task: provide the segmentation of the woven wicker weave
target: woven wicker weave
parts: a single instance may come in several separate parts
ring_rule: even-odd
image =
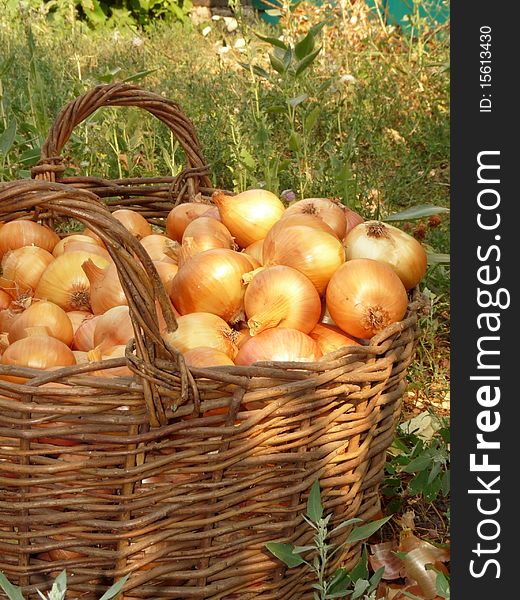
[[[385,329],[366,345],[342,349],[315,363],[264,363],[258,366],[186,370],[182,356],[171,356],[161,341],[156,311],[158,302],[171,330],[177,325],[155,269],[138,242],[113,218],[100,197],[108,198],[110,205],[139,207],[159,224],[174,204],[200,195],[209,197],[212,191],[194,129],[175,104],[131,85],[100,86],[62,110],[44,148],[42,161],[33,174],[40,180],[0,184],[0,221],[16,218],[77,218],[101,236],[117,266],[129,303],[136,336],[125,358],[43,372],[0,365],[0,376],[28,377],[25,385],[0,379],[0,569],[32,599],[61,569],[67,568],[70,598],[98,599],[112,582],[130,572],[123,599],[264,599],[303,600],[312,598],[309,574],[302,568],[287,570],[264,549],[266,541],[289,541],[304,546],[313,535],[302,517],[310,487],[319,478],[326,513],[333,512],[332,526],[352,517],[371,518],[379,509],[378,485],[383,475],[385,452],[392,440],[406,382],[406,371],[414,355],[421,298],[415,294],[404,320]],[[136,105],[147,109],[169,125],[183,146],[190,166],[177,178],[112,181],[90,178],[61,178],[63,168],[58,155],[75,125],[102,105]],[[359,557],[359,543],[338,552],[335,565],[353,566]],[[134,377],[98,377],[90,373],[128,364]],[[332,543],[341,543],[350,531],[341,529]]]

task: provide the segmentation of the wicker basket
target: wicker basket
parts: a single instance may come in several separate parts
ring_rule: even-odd
[[[406,370],[413,358],[421,298],[415,293],[404,320],[385,329],[366,345],[340,350],[315,363],[265,363],[253,367],[186,368],[182,356],[169,354],[160,337],[156,308],[159,304],[170,329],[177,327],[171,305],[151,261],[137,241],[106,210],[121,206],[135,208],[159,225],[175,203],[196,199],[207,201],[213,191],[193,126],[174,103],[130,85],[100,86],[68,105],[57,117],[32,180],[0,184],[0,221],[23,217],[57,222],[72,218],[82,221],[103,239],[116,265],[128,299],[136,337],[128,346],[126,358],[44,372],[0,366],[0,569],[32,599],[64,567],[68,571],[70,598],[97,599],[112,582],[131,572],[124,589],[124,599],[312,599],[309,573],[301,568],[287,570],[265,550],[265,543],[273,540],[308,544],[313,534],[302,518],[309,490],[316,479],[320,481],[325,509],[335,525],[351,517],[371,518],[379,509],[378,485],[383,475],[385,452],[392,440],[406,382]],[[61,178],[64,168],[59,154],[75,126],[99,107],[117,105],[143,107],[169,126],[183,147],[189,167],[176,178],[106,180],[90,177]],[[350,567],[359,559],[359,543],[338,552],[335,564]],[[127,364],[134,377],[98,377],[91,373]],[[350,531],[341,529],[332,543],[341,543]],[[13,376],[28,378],[24,384],[3,379]]]

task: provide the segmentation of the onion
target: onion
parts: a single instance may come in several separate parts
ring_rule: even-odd
[[[20,288],[24,288],[35,289],[43,273],[46,269],[54,260],[53,255],[46,250],[36,246],[25,246],[6,252],[1,260],[2,277],[13,282]]]
[[[92,242],[94,241],[88,242],[76,241],[72,240],[64,245],[64,253],[79,251],[84,251],[93,254],[98,255],[104,258],[109,261],[112,261],[109,253],[104,247]]]
[[[26,329],[34,327],[44,327],[48,330],[48,335],[61,341],[69,347],[73,339],[73,332],[72,325],[65,311],[54,303],[46,301],[35,301],[16,319],[11,328],[9,335],[10,344],[27,336]]]
[[[0,364],[7,365],[25,367],[43,370],[55,367],[63,367],[76,364],[74,355],[71,349],[61,341],[49,336],[41,335],[32,335],[19,340],[11,344],[4,352],[0,360]],[[27,378],[1,375],[0,378],[10,381],[19,382],[25,382]]]
[[[367,221],[355,227],[345,239],[345,248],[347,259],[366,258],[380,261],[389,265],[399,277],[408,291],[418,284],[426,272],[427,260],[426,254],[421,244],[412,236],[394,226],[378,221]]]
[[[12,299],[10,295],[6,292],[4,290],[0,290],[0,311],[2,311],[6,309],[10,306]]]
[[[265,268],[256,274],[247,287],[244,299],[245,312],[248,319],[247,323],[252,336],[257,334],[266,329],[278,326],[295,329],[306,333],[310,332],[318,322],[321,314],[321,300],[314,286],[306,276],[291,267],[281,265]]]
[[[237,347],[235,342],[237,335],[223,319],[211,313],[203,312],[194,312],[177,318],[178,327],[176,331],[163,334],[163,339],[168,347],[172,347],[183,353],[201,346],[210,347],[225,353],[233,360],[237,352]]]
[[[87,355],[88,362],[98,362],[107,359],[125,357],[126,349],[126,345],[117,345],[111,348],[108,348],[102,352],[99,346],[89,351]],[[120,367],[104,368],[91,372],[91,375],[112,378],[110,377],[132,376],[132,373],[127,366],[122,366]]]
[[[153,262],[154,261],[162,261],[171,263],[175,262],[168,254],[174,247],[176,243],[172,241],[169,237],[159,234],[152,234],[142,239],[141,244]]]
[[[70,321],[72,326],[73,334],[75,334],[77,330],[83,322],[87,319],[92,318],[93,314],[88,311],[70,311],[66,313],[66,314]]]
[[[35,291],[35,297],[50,300],[65,310],[90,310],[90,283],[82,268],[82,264],[90,259],[99,267],[103,268],[109,265],[109,261],[100,256],[82,251],[67,252],[55,259],[47,268],[42,275]]]
[[[347,346],[360,346],[359,342],[350,337],[338,328],[330,325],[326,325],[319,323],[310,331],[309,336],[317,342],[323,355],[325,355],[338,349]]]
[[[90,283],[90,305],[94,314],[99,315],[104,313],[115,306],[121,306],[128,305],[127,299],[123,290],[115,263],[111,262],[107,267],[103,268],[98,267],[90,258],[82,264],[82,268],[86,275]]]
[[[170,296],[172,282],[178,271],[178,266],[171,262],[153,261],[159,276],[162,282],[165,289],[166,293]]]
[[[390,324],[401,320],[406,312],[408,300],[406,290],[398,277],[388,265],[371,259],[353,259],[342,265],[332,277],[327,288],[326,299],[328,309],[333,320],[342,330],[357,338],[370,338]]]
[[[209,217],[203,216],[196,219],[187,225],[182,238],[182,245],[179,254],[179,267],[192,256],[203,251],[218,248],[234,249],[235,246],[233,238],[227,228],[221,222]]]
[[[256,362],[286,361],[297,362],[313,362],[321,358],[321,352],[317,343],[307,335],[297,330],[289,328],[278,327],[265,330],[244,343],[241,347],[235,359],[235,365],[250,365]]]
[[[133,235],[139,240],[147,236],[152,234],[152,227],[142,215],[132,210],[126,209],[118,209],[111,214],[116,219]]]
[[[262,252],[264,241],[262,238],[262,240],[258,240],[243,250],[243,252],[255,259],[261,266],[263,263],[263,257]]]
[[[22,314],[22,310],[17,307],[13,308],[12,304],[9,308],[0,311],[0,333],[9,333],[15,320]]]
[[[335,232],[339,239],[344,238],[346,231],[346,221],[343,206],[336,200],[325,198],[309,198],[293,202],[286,210],[283,217],[298,213],[312,215],[317,217],[331,227]]]
[[[180,204],[171,210],[166,219],[166,227],[167,235],[172,239],[181,242],[184,231],[186,227],[190,222],[206,213],[212,206],[208,204],[193,202]]]
[[[215,191],[212,197],[213,202],[218,206],[222,221],[235,238],[237,243],[241,248],[245,248],[254,242],[264,238],[273,225],[282,217],[285,207],[279,198],[270,192],[259,189],[253,189],[241,193],[235,196],[228,196],[220,191]]]
[[[304,226],[291,226],[280,230],[279,234],[274,238],[269,246],[264,243],[263,253],[264,265],[284,265],[292,267],[307,276],[313,284],[320,295],[324,293],[329,280],[344,261],[344,251],[341,242],[334,236],[324,231]]]
[[[231,323],[243,319],[243,299],[245,291],[245,287],[242,282],[242,275],[251,271],[251,260],[244,254],[228,249],[218,248],[197,254],[181,266],[171,285],[171,297],[177,310],[183,315],[194,312],[210,312]]]
[[[226,353],[211,347],[197,347],[188,351],[183,355],[188,366],[203,368],[215,366],[235,365],[233,361]]]
[[[77,329],[74,334],[72,347],[77,350],[87,352],[94,348],[94,334],[97,323],[101,316],[102,315],[95,316],[91,315],[82,322]]]
[[[355,227],[359,224],[364,222],[364,218],[356,212],[347,207],[344,207],[344,212],[346,224],[346,230],[345,237]]]
[[[0,229],[0,256],[3,256],[7,251],[12,250],[26,246],[36,246],[51,252],[60,239],[56,233],[47,227],[28,220],[16,220],[4,224]]]
[[[76,364],[88,364],[89,360],[88,359],[88,352],[76,350],[72,350],[76,361]]]
[[[94,332],[94,347],[99,346],[103,354],[110,348],[115,346],[127,344],[129,340],[134,337],[134,331],[128,306],[117,306],[110,309],[102,315],[97,320]]]
[[[247,340],[251,339],[252,335],[251,337],[250,331],[248,327],[243,327],[236,331],[237,336],[236,337],[236,344],[238,348],[242,348],[241,347]]]
[[[64,237],[58,242],[54,248],[52,253],[55,258],[64,253],[65,249],[65,246],[72,242],[79,242],[95,246],[102,247],[98,241],[91,236],[83,234],[71,234]]]

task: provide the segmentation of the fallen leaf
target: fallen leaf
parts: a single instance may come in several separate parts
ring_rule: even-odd
[[[386,542],[378,544],[370,545],[369,563],[374,572],[383,567],[384,571],[382,579],[389,581],[401,578],[404,574],[404,566],[402,560],[395,555],[394,551],[397,550],[397,544],[395,540],[394,541]]]

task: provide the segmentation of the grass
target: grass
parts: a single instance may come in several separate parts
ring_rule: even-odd
[[[29,176],[30,168],[38,160],[40,149],[55,116],[64,104],[98,83],[129,80],[178,102],[195,124],[205,156],[211,166],[213,185],[229,189],[263,185],[278,193],[291,188],[298,196],[337,196],[368,218],[379,218],[417,204],[449,206],[449,39],[447,29],[432,30],[424,20],[414,22],[414,35],[404,34],[368,15],[363,4],[344,1],[340,12],[326,4],[312,12],[306,4],[284,17],[282,30],[241,17],[238,30],[230,34],[221,20],[191,28],[157,22],[140,32],[123,23],[116,27],[94,30],[71,18],[68,10],[58,11],[52,19],[32,9],[24,14],[0,10],[0,179],[9,180]],[[109,177],[175,174],[183,167],[183,155],[175,140],[159,122],[134,110],[104,109],[77,127],[64,151],[74,172]],[[422,333],[417,359],[410,369],[405,415],[428,407],[446,415],[449,385],[449,266],[431,265],[421,286],[431,301],[431,311],[422,318]],[[332,15],[333,21],[319,35],[322,51],[301,78],[277,73],[271,66],[266,52],[272,48],[253,33],[284,37],[285,42],[301,38],[315,22]],[[449,253],[449,217],[400,223],[436,253]],[[201,32],[206,25],[212,29],[205,37]],[[317,116],[312,126],[309,116],[314,110]],[[265,69],[268,80],[258,74]],[[243,39],[243,49],[234,48]]]

